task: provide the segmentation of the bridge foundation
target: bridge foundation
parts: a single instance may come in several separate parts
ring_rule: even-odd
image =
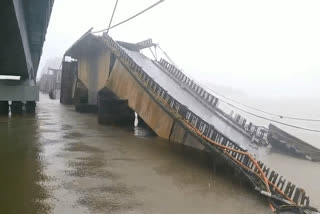
[[[88,89],[83,83],[81,80],[77,80],[74,92],[74,95],[73,100],[74,104],[80,104],[78,103],[84,104],[88,104]]]
[[[9,112],[9,106],[8,101],[0,101],[0,115],[7,115]]]
[[[110,90],[106,88],[104,88],[98,92],[98,121],[100,124],[111,125],[115,125],[126,126],[131,125],[133,126],[135,118],[135,116],[134,111],[130,108],[128,106],[128,100],[123,100],[121,99]]]
[[[92,105],[85,103],[77,103],[75,106],[75,110],[80,113],[96,113],[97,111],[97,107],[96,105]]]
[[[23,112],[23,103],[20,101],[12,101],[11,106],[11,113],[14,114],[22,114]]]
[[[61,86],[60,103],[65,104],[73,104],[73,88],[75,83],[76,83],[77,63],[78,62],[71,62],[63,61],[62,68]]]
[[[35,101],[28,101],[28,103],[27,101],[25,105],[26,113],[31,113],[29,114],[35,113],[36,103]]]

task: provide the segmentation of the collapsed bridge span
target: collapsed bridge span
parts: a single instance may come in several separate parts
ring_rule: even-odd
[[[263,196],[267,197],[273,210],[280,210],[288,205],[293,209],[298,209],[303,213],[314,209],[310,207],[310,200],[303,189],[296,186],[253,157],[247,147],[252,139],[246,133],[231,124],[214,110],[218,99],[204,90],[195,86],[171,65],[164,61],[153,61],[132,48],[125,43],[119,43],[115,41],[108,35],[96,36],[89,32],[83,36],[66,52],[65,56],[70,56],[73,60],[63,62],[62,77],[61,96],[61,103],[71,103],[92,106],[98,106],[98,112],[104,112],[102,120],[110,120],[118,115],[124,117],[120,109],[124,109],[129,120],[134,112],[159,136],[173,142],[182,144],[208,153],[212,156],[220,157],[227,164],[237,171],[260,192]],[[177,79],[183,82],[196,90],[188,91]],[[107,88],[108,93],[103,96],[96,96],[101,92]],[[176,75],[177,80],[171,77],[168,73]]]

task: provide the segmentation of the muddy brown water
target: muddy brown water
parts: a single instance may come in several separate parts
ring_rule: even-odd
[[[271,213],[266,203],[238,182],[223,173],[216,172],[207,164],[194,157],[192,153],[174,147],[168,142],[157,137],[147,137],[135,136],[133,131],[128,128],[122,128],[98,125],[96,115],[76,113],[73,107],[60,105],[58,101],[49,100],[46,95],[41,95],[41,100],[37,106],[37,112],[35,116],[28,116],[0,117],[0,213],[42,213],[66,213],[70,214],[99,213],[197,213]],[[320,169],[318,164],[290,158],[275,154],[270,155],[270,164],[275,164],[288,176],[294,176],[298,182],[307,183],[306,191],[312,194],[312,201],[319,200],[319,187],[316,176],[319,178]]]

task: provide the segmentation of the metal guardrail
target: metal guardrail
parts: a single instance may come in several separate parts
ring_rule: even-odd
[[[186,75],[179,69],[164,59],[161,58],[160,61],[157,61],[161,66],[164,69],[169,72],[170,75],[181,84],[189,89],[193,93],[197,94],[197,98],[198,97],[208,105],[214,108],[219,112],[226,118],[239,128],[246,132],[247,134],[251,136],[253,141],[256,141],[256,144],[267,145],[267,135],[268,133],[266,128],[259,126],[257,126],[250,122],[245,118],[238,114],[234,116],[230,115],[218,108],[216,108],[219,102],[219,98],[213,95],[205,89],[191,79]],[[233,110],[232,113],[233,115]]]
[[[165,60],[161,58],[159,62],[161,66],[162,66],[166,69],[178,80],[185,86],[186,86],[199,95],[205,102],[213,107],[216,107],[219,101],[219,99],[218,98],[207,91],[202,87],[196,83],[182,72],[182,71],[177,68],[176,67]]]
[[[103,38],[106,44],[124,65],[125,65],[138,77],[145,87],[149,90],[168,106],[174,112],[179,115],[186,125],[195,130],[199,136],[200,136],[211,145],[213,145],[226,155],[243,169],[251,175],[254,175],[263,181],[266,189],[261,189],[261,184],[259,191],[267,195],[272,198],[280,200],[285,203],[290,205],[309,206],[310,200],[303,189],[296,187],[296,185],[285,179],[276,172],[272,170],[263,163],[257,160],[244,149],[216,130],[213,125],[209,124],[174,98],[142,69],[124,50],[123,48],[108,35],[104,34]],[[208,102],[213,104],[217,98],[209,95],[201,89],[197,89]],[[183,76],[180,71],[174,70],[182,81],[186,82],[192,86],[192,82],[184,77]]]

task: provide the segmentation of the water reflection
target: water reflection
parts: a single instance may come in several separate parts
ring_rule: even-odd
[[[140,127],[136,126],[135,128],[134,126],[134,135],[140,137],[148,137],[155,136],[154,133],[147,129]]]
[[[4,116],[0,116],[0,170],[1,174],[0,179],[1,194],[0,199],[0,213],[24,213],[28,214],[39,213],[49,213],[51,209],[49,205],[45,203],[46,199],[49,197],[48,192],[41,184],[47,180],[47,176],[43,174],[43,166],[41,155],[42,150],[38,136],[39,127],[37,117],[28,115],[21,116],[17,115],[12,117]]]

